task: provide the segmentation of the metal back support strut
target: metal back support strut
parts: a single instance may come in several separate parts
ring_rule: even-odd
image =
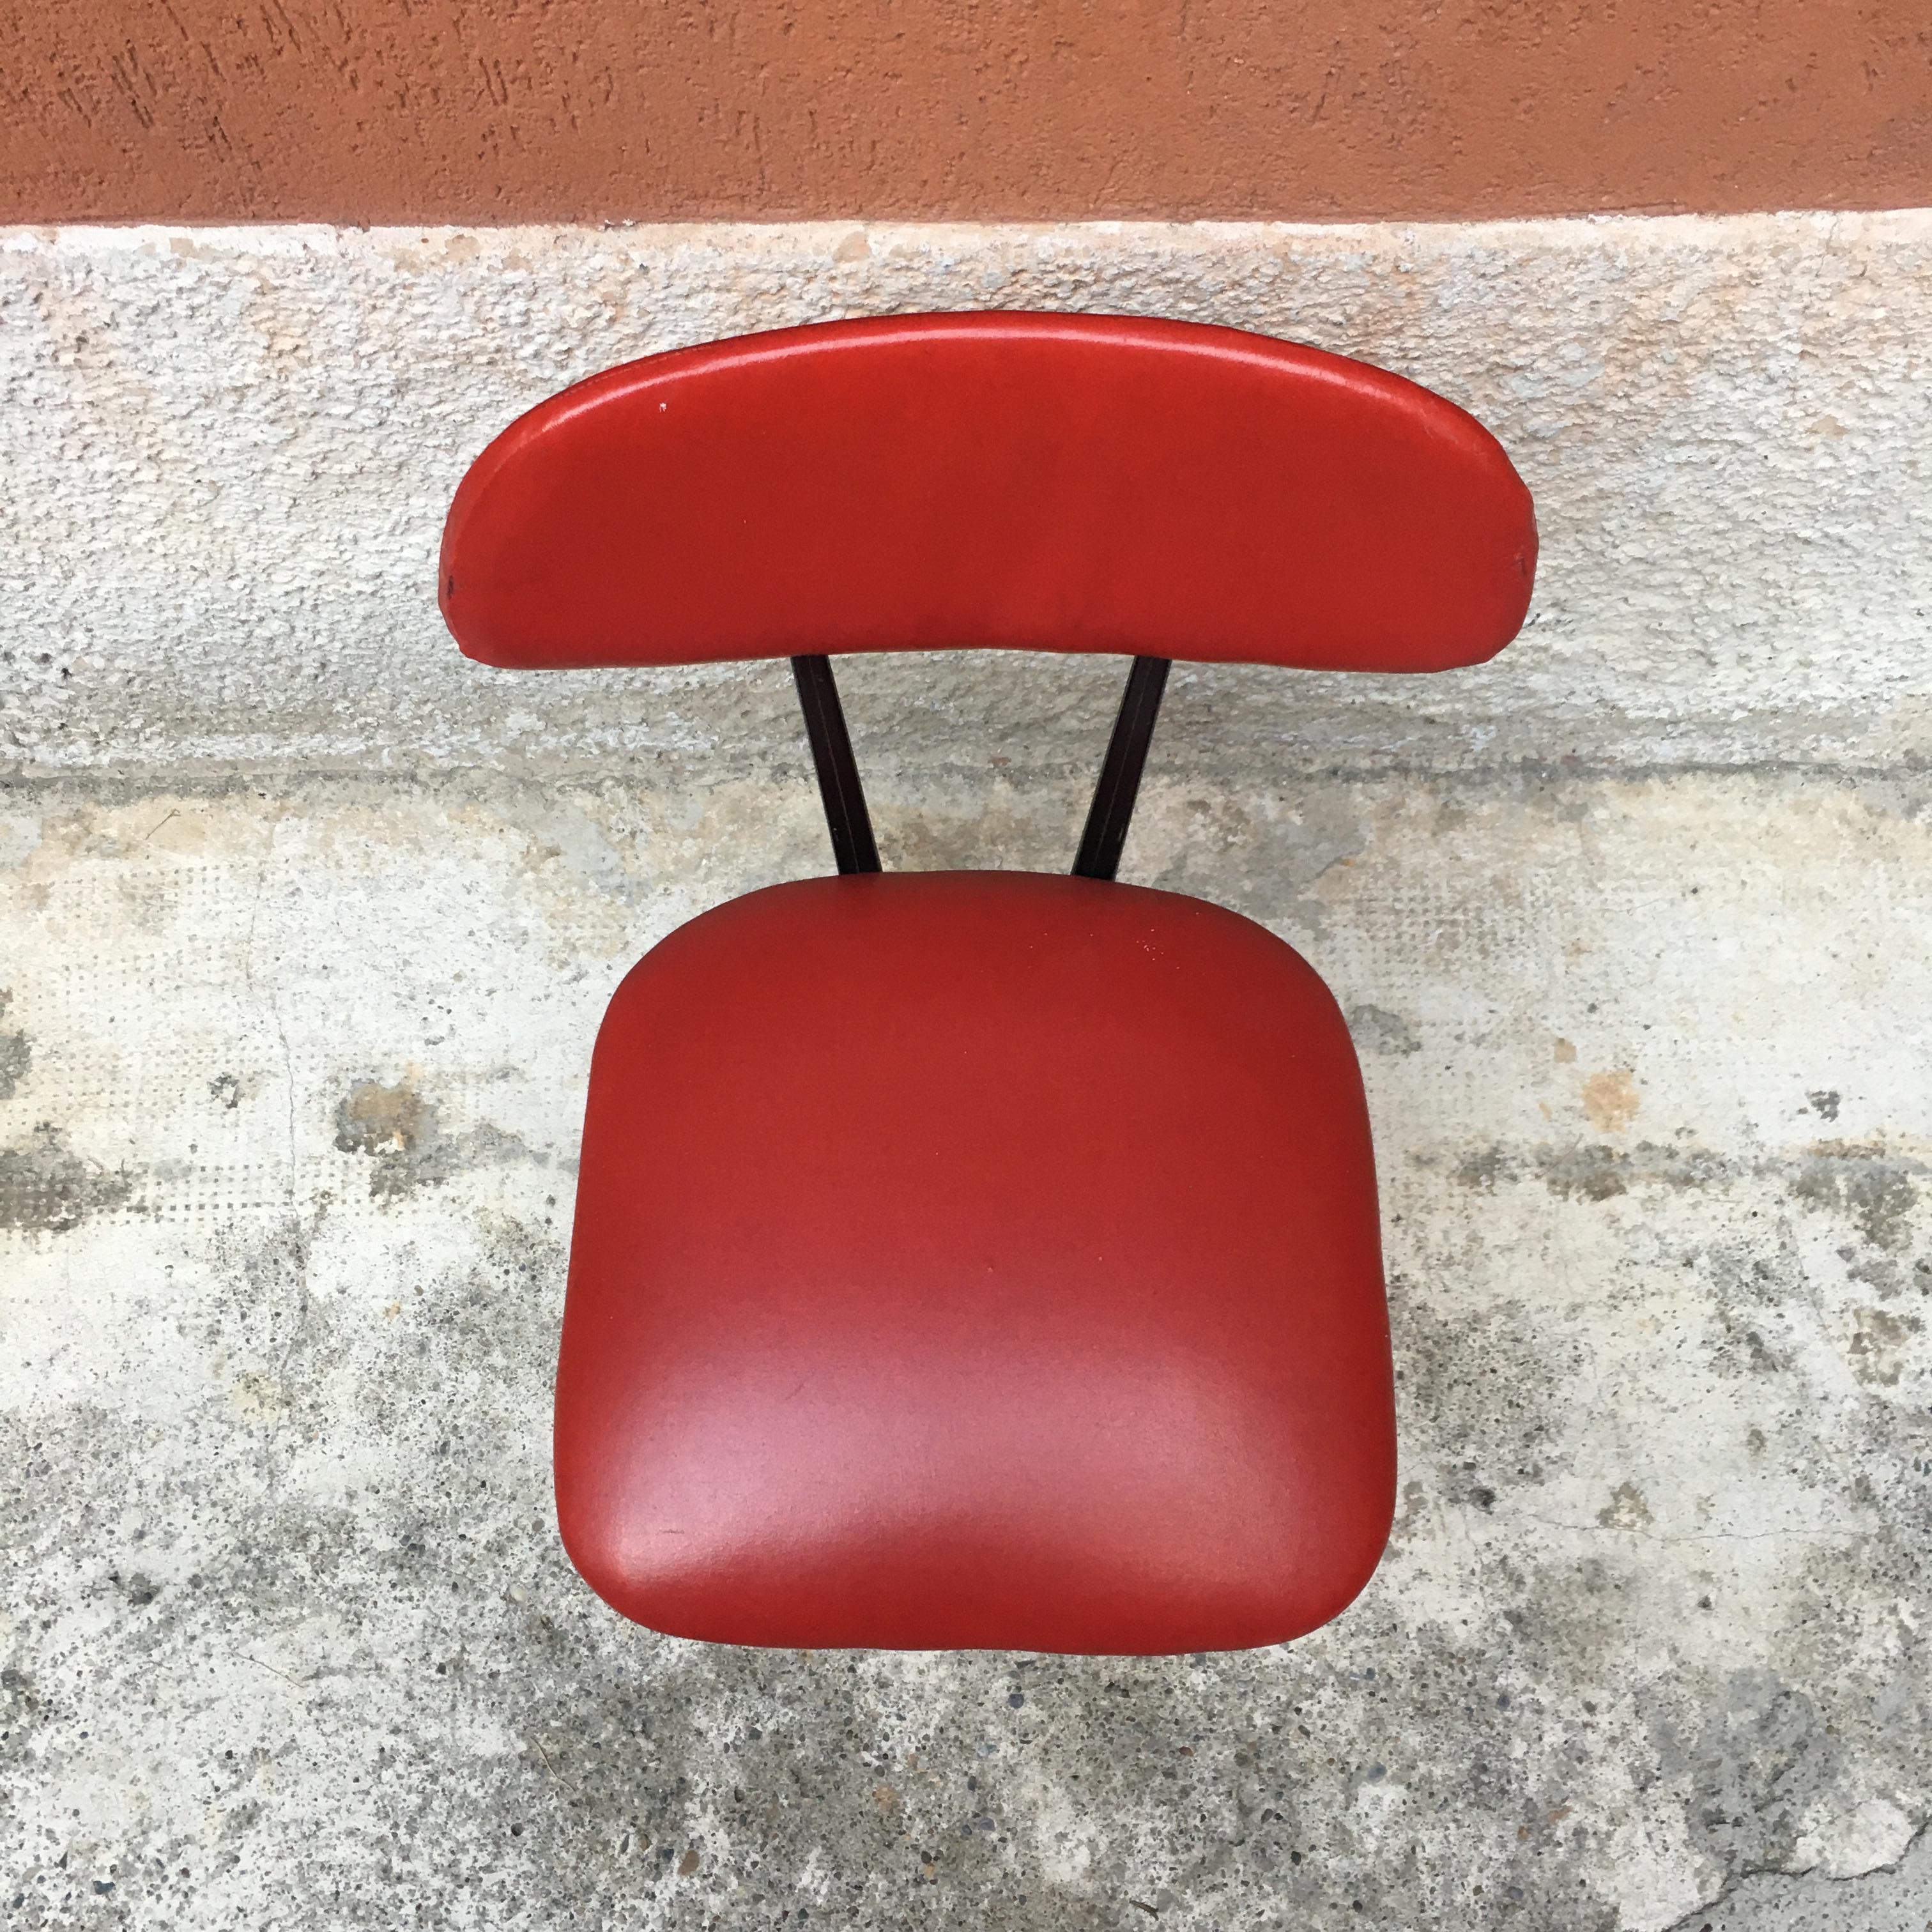
[[[1171,666],[1165,658],[1138,656],[1133,660],[1072,869],[1073,875],[1110,880],[1116,876]],[[830,658],[823,654],[794,656],[790,661],[806,723],[838,872],[842,874],[878,872],[881,867]]]
[[[826,655],[800,655],[790,660],[808,734],[838,872],[841,874],[878,873],[881,868],[868,813],[830,658]]]

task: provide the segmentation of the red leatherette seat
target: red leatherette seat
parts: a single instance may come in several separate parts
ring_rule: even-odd
[[[556,1394],[554,1472],[563,1540],[586,1580],[622,1614],[668,1634],[740,1643],[1155,1653],[1278,1642],[1336,1615],[1372,1574],[1392,1519],[1396,1438],[1369,1123],[1347,1028],[1313,969],[1261,925],[1201,901],[1091,876],[876,873],[847,828],[840,875],[766,888],[707,912],[656,945],[616,992],[592,1062]],[[1297,346],[1186,324],[1076,317],[952,315],[796,329],[651,358],[569,389],[512,427],[475,464],[452,508],[442,557],[442,608],[469,654],[506,667],[640,664],[986,644],[1325,667],[1432,670],[1492,656],[1522,622],[1535,558],[1529,498],[1496,443],[1454,406],[1388,374]],[[836,844],[856,776],[827,749],[800,669]]]
[[[596,1049],[557,1400],[556,1472],[564,1540],[586,1578],[616,1607],[663,1630],[741,1642],[1148,1652],[1268,1643],[1324,1622],[1366,1580],[1387,1536],[1394,1478],[1390,1365],[1368,1124],[1350,1040],[1332,996],[1300,957],[1257,924],[1194,898],[1095,880],[993,872],[826,878],[766,889],[700,916],[654,948],[620,988]]]

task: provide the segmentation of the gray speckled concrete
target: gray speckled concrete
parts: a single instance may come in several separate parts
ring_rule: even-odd
[[[0,237],[0,726],[13,746],[0,801],[0,1898],[23,1928],[645,1927],[1540,1928],[1613,1932],[1922,1932],[1932,1921],[1932,684],[1924,465],[1932,455],[1932,218],[1915,214],[1433,230],[806,229],[442,235],[73,233]],[[1538,490],[1546,550],[1532,626],[1495,667],[1430,681],[1178,674],[1126,872],[1238,907],[1300,946],[1341,994],[1362,1048],[1378,1136],[1402,1402],[1400,1520],[1382,1572],[1336,1624],[1287,1649],[1157,1662],[733,1652],[623,1626],[570,1573],[550,1518],[546,1416],[584,1071],[602,1004],[630,961],[678,920],[754,884],[824,868],[824,838],[782,673],[517,680],[460,664],[428,604],[436,518],[464,459],[511,413],[574,374],[666,343],[836,312],[982,301],[1209,314],[1381,356],[1490,416]],[[1064,865],[1119,681],[1115,664],[969,657],[844,673],[890,863]]]
[[[1186,1926],[1908,1927],[1932,1918],[1932,1866],[1909,1849],[1932,1807],[1927,1660],[1932,1352],[1926,1339],[1932,826],[1923,784],[1758,776],[1414,775],[1228,791],[1162,760],[1129,869],[1251,910],[1308,952],[1356,1016],[1378,1136],[1402,1405],[1401,1520],[1378,1579],[1336,1625],[1288,1649],[1154,1662],[729,1652],[622,1626],[574,1580],[550,1520],[546,1413],[582,1078],[601,1005],[631,958],[678,919],[754,882],[824,867],[813,799],[790,754],[712,784],[661,760],[597,782],[263,778],[173,788],[70,779],[16,787],[1,824],[13,1092],[0,1106],[5,1327],[8,1895],[21,1925],[718,1925]],[[1070,848],[1078,788],[1051,770],[1013,781],[1012,740],[944,784],[887,780],[879,816],[892,856],[1050,865]]]

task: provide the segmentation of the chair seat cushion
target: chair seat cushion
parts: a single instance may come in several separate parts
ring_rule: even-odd
[[[556,1396],[554,1468],[562,1534],[580,1574],[619,1612],[664,1633],[736,1643],[1142,1654],[1246,1647],[1293,1638],[1336,1614],[1372,1573],[1390,1527],[1395,1478],[1391,1375],[1369,1126],[1353,1048],[1333,996],[1300,956],[1254,922],[1191,898],[1108,882],[1016,873],[962,872],[820,878],[759,890],[698,917],[656,946],[620,986],[600,1032],[592,1072]]]

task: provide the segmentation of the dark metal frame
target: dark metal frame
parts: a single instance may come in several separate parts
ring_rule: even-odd
[[[1112,881],[1117,874],[1172,664],[1166,658],[1140,656],[1133,660],[1072,872],[1076,876]],[[878,873],[881,866],[830,657],[823,654],[795,656],[790,659],[838,870],[842,874]]]
[[[824,655],[794,656],[791,664],[807,730],[837,868],[840,874],[878,873],[881,868],[862,788],[857,770],[830,658]]]

